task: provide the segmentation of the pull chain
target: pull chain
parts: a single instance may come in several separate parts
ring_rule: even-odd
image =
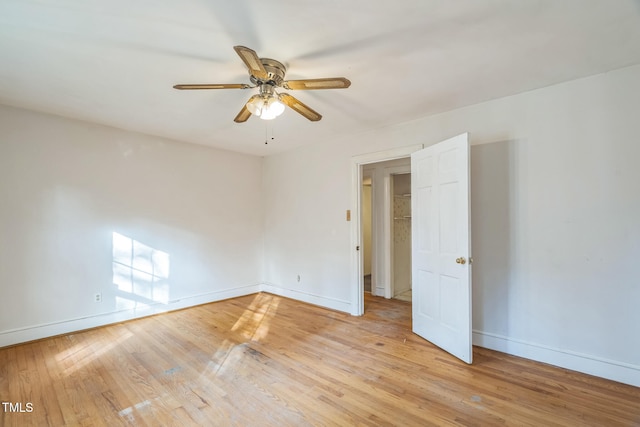
[[[265,121],[265,140],[264,144],[267,145],[268,145],[269,137],[268,138],[269,131],[269,127],[270,121]],[[273,131],[273,127],[271,125],[271,136],[270,140],[272,141],[275,140],[275,139]]]

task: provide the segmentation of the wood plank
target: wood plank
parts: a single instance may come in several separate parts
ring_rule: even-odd
[[[474,348],[474,365],[467,365],[411,333],[411,304],[369,296],[365,300],[365,316],[356,317],[265,293],[261,293],[90,330],[0,349],[0,395],[4,401],[33,403],[33,413],[0,412],[0,426],[232,425],[289,426],[499,425],[564,426],[587,425],[627,426],[640,425],[640,389],[481,348]]]

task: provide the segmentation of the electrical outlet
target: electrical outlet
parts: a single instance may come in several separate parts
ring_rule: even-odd
[[[102,302],[102,297],[101,293],[95,293],[94,298],[94,302],[98,303]]]

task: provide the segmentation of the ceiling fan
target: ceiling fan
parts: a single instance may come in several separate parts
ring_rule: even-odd
[[[259,88],[259,94],[253,95],[243,107],[233,121],[240,123],[244,122],[253,114],[265,120],[273,119],[284,111],[286,105],[311,121],[319,121],[322,117],[321,115],[288,93],[277,93],[276,88],[291,90],[343,89],[349,87],[351,82],[343,77],[296,80],[284,80],[286,68],[281,62],[267,58],[259,58],[255,50],[242,46],[234,46],[234,49],[248,68],[252,85],[239,83],[235,84],[177,84],[172,87],[181,90],[219,89],[246,89]]]

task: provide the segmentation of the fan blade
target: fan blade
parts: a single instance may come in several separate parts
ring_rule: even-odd
[[[251,75],[258,79],[267,80],[269,76],[261,61],[256,52],[249,48],[242,46],[234,46],[234,49],[249,69]]]
[[[291,80],[283,82],[282,87],[292,90],[305,90],[328,89],[342,89],[347,88],[352,84],[349,80],[343,77],[338,77],[334,78],[307,79],[303,80]]]
[[[284,104],[288,106],[292,109],[305,117],[311,121],[319,121],[322,117],[321,115],[294,97],[288,94],[283,93],[279,94],[279,98]]]
[[[246,103],[241,110],[234,119],[234,122],[238,123],[242,123],[248,120],[248,119],[251,115],[251,113],[247,108]]]
[[[247,84],[179,84],[172,87],[180,90],[189,90],[210,89],[247,89],[252,87]]]

